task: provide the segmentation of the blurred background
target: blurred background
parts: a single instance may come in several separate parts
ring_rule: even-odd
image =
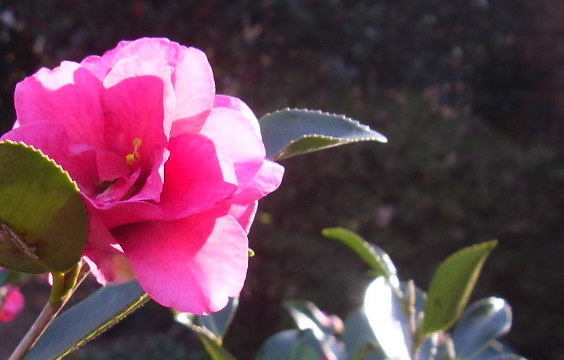
[[[96,1],[46,0],[0,1],[0,131],[4,132],[14,123],[13,92],[15,83],[43,66],[55,67],[63,60],[80,60],[90,54],[102,54],[120,40],[159,35],[206,51],[214,70],[218,92],[243,98],[259,116],[282,107],[302,107],[348,114],[389,136],[390,144],[357,144],[285,161],[286,175],[281,189],[263,201],[250,238],[256,256],[250,260],[250,270],[235,323],[227,336],[226,345],[239,359],[251,359],[265,338],[290,324],[280,301],[297,298],[312,300],[323,310],[344,317],[361,302],[369,277],[362,262],[342,246],[320,236],[322,227],[345,226],[388,251],[400,271],[400,276],[426,288],[436,266],[444,257],[464,246],[498,237],[500,244],[490,256],[472,299],[493,295],[505,297],[514,309],[514,326],[507,340],[523,355],[538,359],[564,359],[564,190],[564,3],[559,0],[356,0],[247,0],[230,2],[215,0],[183,1],[147,0]],[[152,303],[72,357],[76,359],[206,359],[197,342],[188,331],[172,323],[169,313]],[[45,285],[34,281],[25,286],[29,310],[15,322],[25,330],[45,299]],[[8,351],[20,330],[0,326],[0,351]]]

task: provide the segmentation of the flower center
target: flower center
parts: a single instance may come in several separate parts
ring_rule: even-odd
[[[129,165],[130,166],[137,162],[140,158],[140,155],[138,151],[142,144],[142,140],[138,138],[134,138],[132,141],[133,149],[133,151],[125,156],[125,160],[128,166]]]

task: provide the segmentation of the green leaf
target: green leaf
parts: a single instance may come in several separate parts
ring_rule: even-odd
[[[187,325],[198,337],[210,357],[214,360],[235,360],[235,357],[228,352],[222,345],[221,340],[214,335],[210,330],[201,326],[193,325]]]
[[[465,306],[477,280],[484,262],[488,255],[497,244],[497,240],[487,242],[465,248],[455,253],[442,262],[432,278],[425,307],[425,314],[420,329],[420,336],[425,336],[431,333],[449,328],[458,318],[461,314]]]
[[[8,281],[9,275],[10,275],[10,271],[5,269],[0,269],[0,287],[5,285]]]
[[[377,277],[367,288],[364,300],[364,311],[371,329],[381,348],[386,355],[386,359],[409,359],[413,341],[413,337],[410,328],[410,319],[405,309],[404,304],[398,294],[390,284],[385,277]]]
[[[28,273],[65,272],[74,266],[79,260],[85,245],[88,229],[87,212],[78,188],[66,172],[61,169],[56,163],[37,150],[22,143],[16,143],[9,141],[0,141],[0,265],[11,270]]]
[[[149,298],[135,280],[124,284],[106,286],[101,288],[84,300],[75,305],[57,317],[24,359],[28,360],[59,359],[75,350],[98,335],[102,333],[147,302]]]
[[[278,333],[268,338],[259,351],[256,360],[291,360],[294,348],[296,345],[300,331],[295,329],[291,330],[286,330]]]
[[[278,333],[269,338],[263,345],[260,350],[256,360],[304,360],[321,359],[325,358],[323,352],[321,343],[316,338],[312,331],[308,329],[303,331],[297,330],[286,330]]]
[[[391,280],[392,285],[397,289],[399,286],[399,281],[397,277],[397,271],[390,257],[380,248],[375,245],[369,243],[352,231],[342,228],[335,227],[337,228],[326,228],[322,230],[322,235],[326,237],[340,241],[342,243],[358,254],[371,268],[375,270],[377,276],[383,276]]]
[[[476,302],[466,309],[457,323],[452,333],[452,337],[458,359],[459,358],[469,359],[478,354],[496,339],[510,331],[512,320],[512,314],[511,307],[504,299],[496,297],[490,297]]]
[[[349,359],[354,360],[361,360],[371,356],[370,358],[382,359],[386,358],[385,354],[379,345],[374,333],[371,328],[365,313],[364,309],[358,309],[350,315],[345,324],[345,328],[343,334],[343,340],[347,354]]]
[[[386,137],[370,128],[342,115],[338,115],[303,109],[283,109],[263,116],[259,120],[260,127],[268,159],[279,160],[306,153],[359,141],[372,141],[387,142]]]
[[[210,357],[214,360],[233,360],[236,358],[228,352],[222,345],[223,337],[225,334],[238,306],[238,298],[230,299],[227,306],[220,311],[206,316],[201,316],[183,312],[176,312],[174,317],[176,322],[186,326],[196,334]]]
[[[199,338],[207,352],[213,360],[235,360],[235,357],[228,352],[224,347],[218,344],[210,338],[204,335],[198,334]]]
[[[502,343],[497,341],[493,341],[488,347],[478,354],[473,356],[467,359],[476,360],[527,360],[526,358],[514,353],[514,352]],[[458,360],[463,358],[457,356],[456,359]]]
[[[233,319],[235,315],[238,305],[238,298],[231,298],[225,308],[219,311],[206,316],[197,316],[197,323],[202,326],[210,330],[217,338],[222,339],[227,331],[229,326]]]
[[[456,357],[453,342],[451,338],[448,333],[436,333],[441,336],[439,338],[439,343],[436,350],[435,360],[455,360]]]

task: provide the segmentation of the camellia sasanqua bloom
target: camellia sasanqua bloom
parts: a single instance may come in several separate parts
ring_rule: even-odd
[[[9,284],[0,287],[0,322],[9,322],[24,308],[25,300],[18,286]]]
[[[1,138],[25,143],[40,149],[64,168],[77,183],[89,209],[90,232],[84,256],[100,284],[122,282],[135,278],[155,301],[178,310],[199,314],[216,311],[224,307],[230,297],[237,296],[245,279],[248,261],[248,232],[257,208],[257,200],[275,190],[281,182],[284,168],[266,158],[257,119],[247,105],[237,98],[216,94],[212,70],[204,52],[161,38],[142,38],[134,41],[124,41],[101,56],[89,56],[79,63],[66,61],[53,70],[44,68],[17,84],[15,92],[16,122],[13,129]]]

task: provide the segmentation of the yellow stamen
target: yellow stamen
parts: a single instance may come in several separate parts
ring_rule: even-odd
[[[134,138],[132,142],[133,147],[133,151],[125,156],[125,160],[128,165],[131,165],[135,163],[140,157],[138,150],[142,144],[142,140],[138,138]]]

